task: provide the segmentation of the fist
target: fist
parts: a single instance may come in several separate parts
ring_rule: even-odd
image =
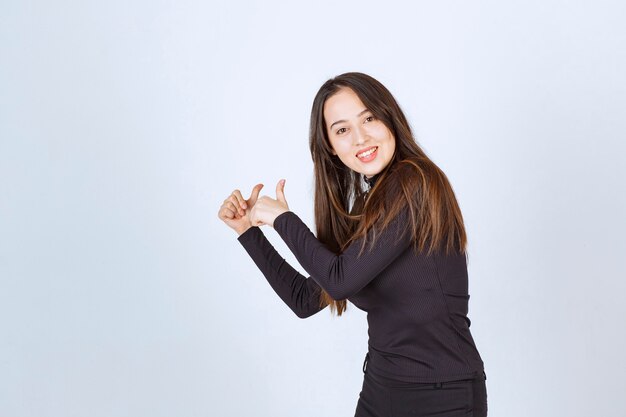
[[[250,220],[251,212],[257,201],[258,196],[263,184],[257,184],[253,189],[249,199],[245,200],[239,190],[234,190],[224,201],[218,212],[218,217],[234,230],[240,235],[253,225]]]

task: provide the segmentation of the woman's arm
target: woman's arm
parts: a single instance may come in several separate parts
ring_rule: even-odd
[[[367,242],[362,254],[358,257],[363,238],[356,240],[340,255],[336,255],[317,239],[309,229],[295,213],[288,211],[276,217],[273,226],[276,231],[286,243],[300,264],[323,289],[334,299],[339,300],[348,298],[358,292],[377,276],[398,257],[411,246],[411,233],[404,233],[409,226],[409,210],[405,207],[377,237],[374,247],[370,250],[370,243],[373,237],[372,230],[368,231]]]
[[[319,306],[320,287],[314,280],[306,278],[285,261],[275,249],[257,226],[252,226],[240,235],[238,239],[265,277],[274,290],[299,318],[308,318],[325,308]]]

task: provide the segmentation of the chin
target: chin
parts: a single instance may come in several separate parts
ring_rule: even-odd
[[[383,171],[381,170],[377,170],[379,171],[376,171],[364,173],[362,174],[365,175],[367,177],[371,177],[376,175],[380,173],[381,172]]]
[[[376,175],[380,173],[384,170],[385,166],[380,166],[382,167],[377,167],[373,169],[369,170],[369,173],[366,175],[374,176],[372,175]]]

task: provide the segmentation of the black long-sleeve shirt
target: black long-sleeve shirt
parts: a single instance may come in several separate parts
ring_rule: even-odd
[[[319,302],[320,291],[323,287],[333,299],[346,299],[359,308],[367,312],[369,341],[368,369],[392,379],[409,382],[442,382],[475,377],[481,374],[484,368],[469,329],[470,321],[467,316],[469,298],[466,259],[464,254],[444,255],[441,251],[429,256],[415,252],[412,246],[410,233],[401,233],[408,224],[408,209],[404,209],[378,236],[374,247],[369,251],[372,234],[368,236],[367,246],[359,258],[362,239],[356,240],[342,253],[337,255],[325,247],[294,212],[288,211],[278,216],[274,222],[274,228],[310,276],[304,277],[281,257],[257,226],[253,226],[240,235],[238,239],[276,292],[298,317],[306,318],[320,311]]]

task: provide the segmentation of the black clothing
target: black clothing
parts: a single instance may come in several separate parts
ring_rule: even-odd
[[[439,383],[416,383],[398,382],[376,374],[367,368],[367,356],[363,367],[364,379],[355,412],[355,417],[400,417],[404,416],[421,417],[467,416],[480,417],[487,417],[487,400],[486,377],[484,373],[472,379]]]
[[[379,173],[369,178],[368,178],[364,175],[363,177],[364,181],[368,184],[370,189],[373,187],[376,181],[379,177],[381,173]]]
[[[363,239],[356,240],[340,255],[333,253],[321,243],[295,213],[288,211],[276,217],[273,226],[306,271],[311,275],[307,278],[299,273],[280,256],[258,227],[251,227],[237,238],[276,292],[298,317],[304,318],[319,312],[319,295],[322,287],[335,300],[347,299],[360,309],[368,312],[369,358],[368,368],[378,375],[397,381],[427,383],[469,379],[483,375],[483,363],[469,331],[470,321],[467,317],[469,296],[466,258],[464,254],[445,255],[438,251],[428,257],[424,254],[415,252],[411,244],[410,233],[403,233],[409,223],[409,211],[405,208],[377,237],[374,247],[369,251],[372,234],[368,232],[367,245],[361,257],[357,257]]]

